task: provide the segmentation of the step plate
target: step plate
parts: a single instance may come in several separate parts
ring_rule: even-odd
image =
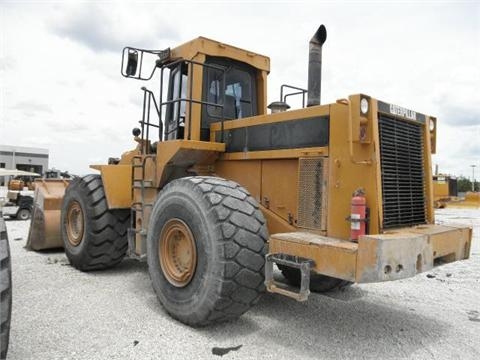
[[[266,262],[265,267],[265,283],[267,291],[280,294],[294,299],[298,301],[306,301],[310,293],[310,277],[311,269],[314,264],[312,260],[284,254],[267,254],[265,258]],[[281,283],[276,282],[273,277],[273,265],[274,263],[298,269],[300,270],[300,277],[301,281],[300,288],[296,291],[289,287]]]

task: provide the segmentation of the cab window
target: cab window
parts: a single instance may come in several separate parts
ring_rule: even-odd
[[[188,81],[187,67],[185,64],[181,64],[171,70],[168,93],[168,100],[172,102],[167,105],[166,116],[166,136],[167,140],[183,138],[185,123],[186,105],[186,101],[179,99],[186,99],[187,95],[187,79]]]
[[[201,140],[209,140],[209,128],[211,123],[226,120],[237,119],[257,115],[256,98],[255,69],[248,65],[236,61],[210,57],[206,59],[206,64],[212,64],[223,69],[223,70],[206,66],[204,69],[204,79],[203,100],[211,104],[216,104],[220,106],[208,105],[204,105],[202,112]]]

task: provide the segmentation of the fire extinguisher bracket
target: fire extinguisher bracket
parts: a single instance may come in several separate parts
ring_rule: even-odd
[[[369,218],[352,218],[352,217],[350,214],[349,216],[344,219],[346,220],[353,223],[359,223],[363,222],[367,223],[369,222]]]

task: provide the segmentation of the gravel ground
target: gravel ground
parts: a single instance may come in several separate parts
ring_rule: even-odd
[[[237,321],[200,329],[190,328],[170,318],[159,304],[151,286],[146,264],[127,259],[116,268],[104,271],[83,273],[71,268],[63,252],[32,252],[24,250],[29,222],[7,221],[12,252],[14,297],[9,359],[217,359],[223,348],[234,347],[231,351],[223,355],[223,359],[373,359],[396,358],[431,359],[480,359],[480,210],[450,209],[437,210],[437,223],[459,222],[474,225],[474,240],[471,259],[440,267],[411,279],[388,283],[357,285],[340,292],[327,295],[311,295],[307,303],[299,303],[278,295],[266,294],[255,307]]]

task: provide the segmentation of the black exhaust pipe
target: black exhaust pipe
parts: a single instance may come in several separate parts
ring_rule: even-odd
[[[321,79],[322,57],[322,47],[327,38],[327,34],[325,26],[321,25],[311,39],[309,45],[309,57],[308,80],[308,96],[307,107],[318,105],[320,105],[321,89]]]

